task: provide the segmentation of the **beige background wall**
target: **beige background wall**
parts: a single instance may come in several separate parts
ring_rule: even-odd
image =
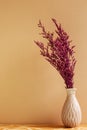
[[[77,92],[77,96],[81,106],[83,115],[82,123],[87,123],[87,64],[87,0],[28,0],[0,0],[0,123],[56,123],[60,124],[61,122],[60,113],[66,96],[66,92],[64,87],[64,83],[62,79],[55,69],[39,55],[39,48],[35,45],[33,41],[40,38],[38,34],[39,30],[37,26],[38,21],[40,18],[48,29],[53,29],[53,25],[50,18],[55,18],[61,23],[64,28],[70,35],[73,42],[76,46],[76,53],[77,63],[75,71],[75,83],[74,87],[77,87],[78,91]]]

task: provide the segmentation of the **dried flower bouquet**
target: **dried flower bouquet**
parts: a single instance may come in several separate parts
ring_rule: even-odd
[[[44,56],[47,61],[50,62],[51,65],[55,67],[55,68],[60,74],[64,80],[66,85],[66,88],[73,88],[73,84],[74,84],[73,80],[75,64],[76,64],[76,60],[74,56],[74,47],[76,46],[71,45],[72,40],[69,40],[69,35],[65,32],[61,26],[61,24],[58,24],[56,20],[54,19],[52,19],[52,20],[56,27],[55,34],[56,32],[56,36],[55,38],[54,33],[47,32],[45,28],[42,24],[40,20],[38,26],[39,27],[42,29],[42,33],[39,34],[42,35],[43,38],[47,39],[47,43],[45,44],[39,41],[34,41],[40,48],[41,50],[40,51],[42,56]]]

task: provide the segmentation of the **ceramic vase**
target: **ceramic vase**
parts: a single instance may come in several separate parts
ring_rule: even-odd
[[[76,88],[68,88],[70,89],[66,89],[67,93],[67,95],[62,111],[62,116],[61,114],[62,118],[62,121],[65,127],[75,127],[79,125],[81,121],[81,116],[82,118],[81,113],[81,111],[80,106],[78,102],[75,93],[76,95]]]

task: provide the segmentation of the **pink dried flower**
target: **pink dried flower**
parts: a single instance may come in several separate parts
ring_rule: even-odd
[[[51,65],[55,67],[55,68],[60,74],[64,80],[66,85],[66,88],[73,88],[73,84],[74,84],[73,82],[74,70],[76,62],[75,58],[73,54],[74,54],[74,50],[73,50],[75,46],[71,46],[71,42],[73,42],[69,40],[69,36],[67,34],[63,29],[60,23],[59,25],[55,19],[52,19],[52,20],[56,27],[55,33],[57,34],[56,38],[54,38],[54,33],[51,33],[46,31],[44,26],[42,24],[40,20],[38,26],[39,27],[42,29],[42,33],[39,34],[43,36],[42,37],[48,40],[47,44],[45,45],[44,43],[37,41],[34,42],[40,47],[41,56],[42,54],[48,62],[50,62]]]

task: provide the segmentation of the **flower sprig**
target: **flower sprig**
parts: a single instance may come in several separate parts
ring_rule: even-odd
[[[76,60],[74,56],[74,47],[76,46],[71,45],[72,40],[71,42],[69,39],[69,35],[65,32],[61,26],[61,24],[58,24],[56,20],[54,19],[52,19],[52,20],[56,27],[55,34],[56,32],[56,36],[55,38],[54,33],[47,32],[45,28],[41,22],[40,20],[38,26],[38,27],[42,29],[42,32],[40,34],[43,38],[47,39],[47,41],[46,45],[42,42],[38,41],[34,41],[40,48],[41,55],[45,57],[45,58],[60,74],[64,80],[66,85],[66,88],[73,88],[73,84],[74,84],[73,80],[75,64],[76,64]]]

